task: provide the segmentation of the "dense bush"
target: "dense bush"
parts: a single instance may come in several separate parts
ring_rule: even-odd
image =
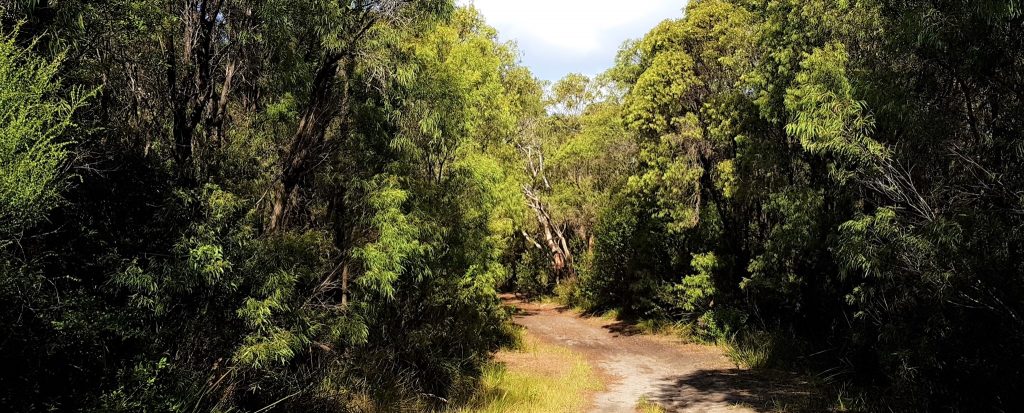
[[[503,145],[522,118],[536,116],[540,86],[475,11],[443,1],[337,3],[333,1],[23,2],[0,6],[0,202],[0,365],[0,406],[13,411],[393,411],[436,408],[474,388],[482,366],[498,347],[514,339],[494,288],[510,273],[509,246],[525,206],[513,190],[523,178],[507,166],[511,149]]]

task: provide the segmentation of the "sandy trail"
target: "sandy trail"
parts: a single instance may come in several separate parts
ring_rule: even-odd
[[[682,343],[670,338],[638,334],[637,330],[626,323],[597,318],[585,318],[570,310],[551,304],[525,302],[512,297],[505,297],[505,302],[518,308],[515,321],[526,328],[527,333],[546,343],[563,346],[581,354],[597,371],[606,385],[605,390],[594,395],[588,412],[635,412],[637,403],[643,397],[670,412],[751,412],[772,411],[771,407],[794,397],[806,396],[806,392],[797,391],[801,386],[791,376],[769,378],[764,375],[737,368],[717,347]]]

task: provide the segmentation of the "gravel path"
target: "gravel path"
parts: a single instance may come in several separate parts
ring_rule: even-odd
[[[606,385],[604,391],[594,395],[588,412],[635,412],[637,403],[642,398],[659,405],[667,412],[757,412],[774,410],[763,406],[777,405],[785,400],[808,395],[795,390],[801,387],[792,376],[779,377],[777,373],[772,378],[736,367],[717,347],[682,343],[671,338],[638,334],[637,330],[626,323],[591,317],[582,317],[573,311],[551,304],[525,302],[511,297],[505,297],[505,302],[518,308],[515,321],[526,328],[527,333],[546,343],[563,346],[581,354],[597,371]]]

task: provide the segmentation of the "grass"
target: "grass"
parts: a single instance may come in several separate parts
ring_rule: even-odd
[[[665,410],[660,406],[646,399],[646,397],[644,397],[639,400],[637,404],[636,409],[639,413],[665,413]]]
[[[675,338],[690,343],[700,343],[704,341],[700,339],[695,335],[693,325],[686,323],[673,322],[665,320],[651,319],[641,319],[635,323],[637,328],[645,334],[667,336]]]
[[[463,407],[451,411],[457,413],[557,413],[582,412],[587,402],[586,394],[599,390],[602,385],[593,370],[580,355],[562,347],[544,344],[526,336],[522,351],[504,351],[498,354],[495,361],[485,366],[480,388]]]
[[[610,309],[601,314],[600,317],[603,319],[614,321],[618,321],[620,318],[620,309]],[[583,309],[577,309],[578,311],[583,312]]]
[[[757,369],[762,368],[766,368],[775,363],[777,340],[769,334],[765,333],[746,334],[739,338],[723,339],[720,340],[719,345],[724,348],[727,356],[736,364],[741,367]]]

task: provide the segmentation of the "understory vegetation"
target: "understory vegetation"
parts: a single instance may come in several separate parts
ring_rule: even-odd
[[[707,342],[727,342],[748,365],[802,369],[817,376],[857,409],[884,411],[1013,411],[1024,401],[1024,152],[1024,7],[1016,0],[689,0],[683,14],[622,45],[613,67],[593,78],[575,73],[551,84],[537,79],[473,7],[442,0],[8,0],[0,2],[0,404],[8,411],[260,412],[506,411],[511,404],[571,411],[583,401],[538,399],[566,381],[536,382],[504,370],[491,357],[519,340],[497,291],[552,296],[578,308],[681,329]],[[570,360],[573,387],[590,384]]]
[[[519,346],[510,348],[500,353],[496,361],[486,364],[482,371],[480,386],[467,401],[459,403],[461,407],[455,411],[459,413],[570,413],[582,411],[587,404],[586,395],[601,389],[601,383],[591,365],[581,356],[564,347],[543,343],[526,335]]]

